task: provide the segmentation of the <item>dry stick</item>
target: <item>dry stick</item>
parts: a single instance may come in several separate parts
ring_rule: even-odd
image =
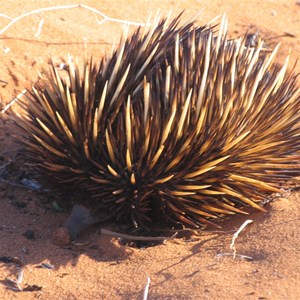
[[[25,189],[41,192],[43,192],[43,191],[43,190],[31,187],[31,186],[26,185],[17,183],[15,182],[3,179],[0,176],[0,183],[2,183],[12,186]],[[44,190],[45,192],[49,192],[46,190]]]
[[[0,13],[0,17],[5,18],[11,20],[5,27],[0,30],[0,35],[4,34],[7,30],[17,22],[22,19],[28,16],[36,14],[47,11],[59,10],[68,9],[78,8],[82,8],[99,15],[104,19],[100,23],[97,19],[97,23],[101,24],[108,21],[124,24],[138,26],[145,26],[150,24],[148,23],[142,23],[127,21],[115,18],[110,17],[99,11],[91,7],[81,4],[72,5],[56,6],[37,9],[27,13],[21,15],[15,18],[12,18],[4,14]],[[1,113],[5,113],[16,101],[26,93],[26,90],[24,90],[15,98],[7,104],[1,112]],[[44,22],[43,18],[39,23],[37,33],[36,31],[35,37],[39,36],[41,32]]]
[[[22,291],[23,289],[21,285],[23,280],[24,272],[23,268],[21,267],[18,272],[16,280],[11,279],[7,278],[6,277],[6,281],[9,285],[9,288],[15,291]]]
[[[93,225],[99,223],[98,219],[91,215],[91,210],[81,205],[77,204],[73,206],[71,213],[64,223],[62,227],[57,229],[54,233],[52,239],[53,243],[62,246],[67,245],[78,236],[79,233]],[[161,241],[173,239],[178,234],[176,233],[170,237],[164,237],[160,236],[156,237],[136,236],[115,232],[105,228],[101,228],[101,233],[104,234],[123,239],[143,241]]]
[[[107,229],[101,228],[100,231],[103,234],[110,235],[118,238],[131,240],[144,241],[161,241],[174,239],[177,235],[177,232],[173,234],[174,235],[167,237],[169,236],[135,236],[121,233],[112,231]]]
[[[25,88],[21,93],[16,96],[18,97],[16,97],[9,102],[1,111],[1,113],[5,113],[9,108],[23,96],[24,96],[27,91]]]
[[[148,275],[147,280],[147,281],[144,291],[143,300],[147,300],[149,291],[150,282],[150,278]]]
[[[35,35],[35,37],[38,37],[40,34],[44,23],[44,19],[41,19],[40,23],[39,21],[38,29]]]
[[[12,18],[7,16],[3,14],[0,14],[0,17],[3,17],[12,20],[0,31],[0,35],[1,35],[17,22],[22,19],[28,16],[36,14],[47,11],[60,10],[66,9],[81,8],[85,9],[101,16],[104,20],[104,21],[100,23],[103,23],[107,21],[110,21],[123,24],[138,26],[145,26],[148,24],[135,22],[127,21],[115,18],[112,18],[97,10],[91,7],[81,4],[73,4],[75,5],[71,5],[55,6],[37,9],[21,15],[15,18]]]
[[[6,85],[8,84],[8,82],[0,79],[0,82]]]
[[[18,272],[17,277],[16,283],[19,284],[21,284],[23,280],[24,273],[24,269],[22,268],[20,268]]]
[[[236,250],[235,245],[235,241],[243,229],[249,224],[253,222],[253,220],[249,220],[251,219],[247,220],[241,225],[241,226],[235,234],[233,235],[232,240],[230,247],[231,250],[233,250],[233,256],[235,259],[237,251]]]
[[[249,220],[251,219],[248,220],[247,219],[235,233],[232,238],[232,243],[231,241],[230,249],[233,250],[233,253],[220,253],[216,256],[218,257],[229,256],[233,256],[233,258],[236,258],[237,256],[243,259],[252,260],[253,258],[249,256],[238,254],[237,253],[235,246],[235,241],[241,232],[247,225],[253,222],[253,220]]]
[[[4,164],[0,166],[0,170],[5,169],[3,168],[7,168],[5,167],[9,165],[15,160],[15,156],[14,158],[8,161]]]
[[[7,19],[12,20],[14,19],[4,14],[0,13],[0,17],[6,18]]]

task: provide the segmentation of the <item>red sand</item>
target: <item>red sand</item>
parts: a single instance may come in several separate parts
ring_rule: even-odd
[[[142,299],[148,276],[150,281],[148,299],[300,299],[300,226],[300,192],[287,192],[266,207],[268,213],[257,213],[249,216],[254,222],[245,229],[236,241],[237,254],[252,256],[252,261],[223,255],[232,252],[229,248],[233,232],[245,221],[245,217],[237,216],[224,224],[225,233],[203,232],[188,239],[176,239],[159,246],[143,249],[137,249],[122,245],[114,238],[100,234],[99,229],[94,228],[81,235],[79,239],[84,244],[65,248],[57,247],[50,242],[50,234],[67,216],[53,212],[48,205],[41,203],[45,196],[0,182],[1,207],[0,212],[0,256],[14,256],[24,260],[24,269],[22,286],[35,285],[42,287],[41,291],[12,291],[6,278],[15,279],[18,272],[16,264],[0,263],[0,299]],[[26,87],[36,81],[38,72],[48,68],[49,57],[58,63],[70,53],[74,58],[92,54],[97,58],[102,56],[105,50],[111,49],[113,43],[119,39],[123,26],[114,22],[107,22],[101,25],[97,24],[97,15],[82,9],[75,9],[51,11],[29,16],[18,21],[0,36],[1,73],[0,92],[3,104],[7,103]],[[203,24],[219,14],[227,13],[229,21],[229,34],[234,37],[243,35],[247,31],[260,33],[269,46],[282,42],[278,60],[281,64],[292,46],[290,67],[300,54],[300,7],[296,0],[236,1],[232,0],[192,1],[110,1],[80,1],[84,4],[103,12],[108,16],[138,22],[146,22],[150,13],[155,14],[158,8],[164,16],[172,9],[173,16],[185,9],[185,18],[191,17],[205,7],[199,19]],[[38,8],[60,5],[78,4],[76,1],[31,1],[6,1],[0,4],[0,13],[13,18]],[[0,151],[2,168],[17,152],[18,147],[12,143],[11,121],[5,120],[0,123]],[[19,176],[23,170],[23,162],[12,163],[14,170]],[[36,237],[33,241],[22,235],[28,229],[34,230]],[[0,16],[0,29],[9,24],[9,19]],[[51,263],[55,269],[36,268],[42,263]],[[44,22],[40,35],[35,36],[42,18]]]

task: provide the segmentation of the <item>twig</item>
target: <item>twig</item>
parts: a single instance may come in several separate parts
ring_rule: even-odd
[[[40,192],[47,192],[50,191],[46,189],[42,189],[31,187],[33,186],[17,183],[12,181],[6,180],[0,177],[0,183],[2,183],[10,185],[16,187],[30,190]]]
[[[253,220],[246,220],[234,234],[232,238],[231,244],[230,245],[230,249],[233,250],[233,253],[221,253],[217,254],[217,257],[229,256],[233,256],[233,258],[240,257],[238,258],[249,260],[253,260],[253,258],[249,256],[238,254],[237,253],[235,246],[235,241],[238,237],[239,235],[245,227],[249,224],[253,222]]]
[[[253,259],[253,257],[239,254],[235,254],[235,255],[232,253],[221,253],[217,254],[218,259],[220,257],[229,256],[238,257],[242,259],[249,260],[247,261],[252,261]]]
[[[14,162],[15,162],[16,158],[18,154],[15,154],[12,158],[2,165],[0,166],[0,170],[4,169],[9,165]],[[11,154],[11,149],[10,152]]]
[[[230,247],[231,250],[233,250],[233,256],[235,259],[236,255],[236,251],[237,253],[235,246],[235,241],[243,229],[249,224],[253,222],[253,220],[246,220],[241,226],[235,234],[233,235],[232,240]]]
[[[140,26],[145,27],[143,26],[148,26],[149,24],[135,22],[123,20],[117,18],[113,18],[108,16],[103,13],[102,12],[90,7],[83,4],[78,4],[78,7],[81,7],[87,10],[95,13],[101,16],[105,21],[103,23],[106,21],[109,21],[123,24],[136,26]]]
[[[8,82],[0,79],[0,82],[6,85],[8,84]]]
[[[14,160],[10,160],[6,162],[6,163],[1,166],[0,165],[0,170],[4,169],[5,168],[9,165],[15,160],[13,159]]]
[[[22,19],[31,15],[37,14],[43,12],[56,10],[60,10],[78,8],[82,8],[101,16],[103,20],[101,24],[107,21],[110,21],[123,24],[138,26],[146,26],[146,24],[142,23],[127,21],[115,18],[112,18],[97,10],[91,7],[87,6],[83,4],[76,4],[72,5],[68,5],[56,6],[48,7],[37,9],[21,15],[15,18],[12,18],[3,14],[0,14],[0,17],[2,17],[12,20],[0,31],[0,35],[1,35],[17,22]]]
[[[6,18],[7,19],[12,20],[14,19],[4,14],[0,13],[0,17]]]
[[[112,231],[107,229],[101,228],[101,233],[124,239],[132,240],[145,241],[153,241],[168,240],[176,238],[177,232],[171,236],[170,237],[156,236],[158,237],[148,236],[150,237],[144,236],[135,236],[124,234],[117,232]]]
[[[144,291],[143,300],[147,300],[149,291],[150,282],[150,278],[148,275],[147,280],[147,281]]]
[[[40,34],[44,23],[44,19],[41,19],[40,23],[39,21],[38,29],[35,35],[35,37],[38,37]]]
[[[27,90],[25,88],[21,93],[16,96],[18,97],[16,97],[9,102],[1,111],[1,113],[5,113],[9,108],[23,96],[26,94]]]
[[[11,280],[13,279],[6,278],[6,281],[10,289],[14,290],[15,291],[22,291],[23,289],[21,285],[23,280],[24,271],[23,268],[20,268],[17,274],[17,276],[16,280]]]
[[[23,268],[20,268],[18,272],[17,277],[16,283],[19,284],[21,284],[23,280],[24,272]]]

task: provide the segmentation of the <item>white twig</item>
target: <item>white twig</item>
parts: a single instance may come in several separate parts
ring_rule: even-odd
[[[133,240],[144,241],[161,241],[174,239],[178,233],[179,232],[175,232],[172,236],[166,237],[160,236],[154,237],[156,236],[136,236],[124,234],[117,232],[112,231],[108,229],[102,228],[101,229],[101,233],[104,234],[109,235],[123,239]]]
[[[0,17],[6,18],[7,19],[12,20],[12,18],[4,14],[0,13]]]
[[[110,17],[106,15],[100,11],[97,10],[88,6],[82,4],[78,4],[78,7],[81,7],[87,10],[95,13],[101,16],[105,21],[101,22],[103,23],[106,21],[110,21],[123,24],[136,26],[140,26],[145,27],[143,26],[148,26],[149,24],[135,22],[123,20],[115,18]]]
[[[37,9],[21,15],[15,18],[12,18],[6,15],[2,14],[0,14],[0,18],[1,17],[11,20],[0,32],[0,36],[1,35],[17,22],[22,19],[31,15],[37,14],[43,12],[56,10],[60,10],[78,8],[82,8],[101,16],[104,19],[99,23],[101,24],[107,21],[110,21],[123,24],[138,26],[145,26],[149,24],[121,20],[123,19],[112,18],[97,10],[91,7],[87,6],[83,4],[75,4],[73,5],[68,5],[56,6],[48,7]],[[41,27],[43,26],[38,26]]]
[[[8,103],[1,111],[1,113],[5,113],[9,108],[23,96],[24,96],[27,91],[26,89],[24,90]]]
[[[10,160],[4,164],[5,165],[0,166],[0,170],[4,169],[4,168],[13,162],[15,157],[11,160]]]
[[[22,291],[23,289],[21,285],[21,284],[23,280],[24,271],[23,268],[20,268],[18,272],[16,280],[11,280],[13,279],[6,278],[7,283],[9,284],[9,288],[15,291]]]
[[[233,256],[235,259],[237,251],[236,250],[235,245],[235,241],[243,229],[249,224],[253,222],[253,220],[246,220],[237,231],[234,235],[233,234],[232,241],[230,247],[231,250],[233,250]]]
[[[147,281],[144,291],[143,300],[147,300],[149,291],[150,281],[150,277],[147,277]]]
[[[242,259],[249,260],[247,261],[252,261],[253,259],[253,257],[239,254],[235,254],[235,255],[232,253],[219,253],[218,255],[217,253],[217,258],[223,257],[226,256],[231,256],[238,257]]]
[[[16,283],[19,284],[21,284],[23,280],[24,272],[23,268],[19,268],[21,269],[18,271]]]
[[[35,37],[38,37],[40,35],[41,31],[42,28],[44,23],[44,19],[41,19],[40,23],[39,21],[38,29],[35,35]]]

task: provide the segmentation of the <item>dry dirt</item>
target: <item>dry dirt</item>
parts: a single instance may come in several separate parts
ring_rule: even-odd
[[[63,248],[53,245],[49,238],[53,230],[62,224],[67,214],[56,212],[45,200],[55,198],[49,193],[39,193],[11,184],[22,178],[26,178],[24,162],[17,162],[18,145],[12,142],[13,131],[11,122],[5,112],[0,123],[0,175],[0,257],[9,256],[19,258],[23,263],[23,279],[20,285],[38,291],[15,291],[8,279],[15,280],[19,270],[16,263],[0,263],[0,299],[142,299],[147,281],[150,277],[148,299],[300,299],[300,192],[285,191],[266,207],[268,213],[255,213],[249,217],[254,221],[241,234],[236,243],[238,254],[250,256],[252,260],[223,255],[232,252],[229,248],[233,234],[247,218],[237,216],[224,224],[224,233],[203,232],[190,238],[176,239],[154,247],[139,249],[120,244],[118,240],[109,236],[101,235],[98,228],[93,228],[79,237],[81,244]],[[58,63],[70,53],[74,58],[92,55],[98,59],[118,40],[123,29],[123,24],[114,22],[96,23],[101,17],[82,8],[43,12],[23,18],[15,23],[0,36],[0,93],[3,106],[9,102],[25,88],[29,88],[37,79],[39,72],[48,67],[49,57]],[[154,15],[159,8],[162,15],[167,15],[171,9],[173,17],[184,9],[186,19],[205,9],[199,17],[199,22],[205,23],[214,17],[224,13],[228,15],[230,37],[242,36],[248,31],[252,33],[258,32],[271,48],[280,41],[282,45],[277,60],[281,63],[291,47],[291,67],[300,54],[300,3],[296,0],[284,0],[238,1],[232,0],[186,1],[153,0],[85,1],[80,2],[102,12],[110,17],[142,23],[147,21],[149,14]],[[7,16],[14,18],[33,10],[51,6],[77,4],[77,1],[15,1],[7,0],[0,3],[0,29],[5,27],[10,21]],[[35,239],[29,239],[22,234],[31,229],[35,235]],[[51,264],[55,269],[38,267],[43,263]],[[40,35],[37,27],[44,21]],[[7,178],[6,174],[17,174]],[[296,70],[300,71],[299,63]]]

